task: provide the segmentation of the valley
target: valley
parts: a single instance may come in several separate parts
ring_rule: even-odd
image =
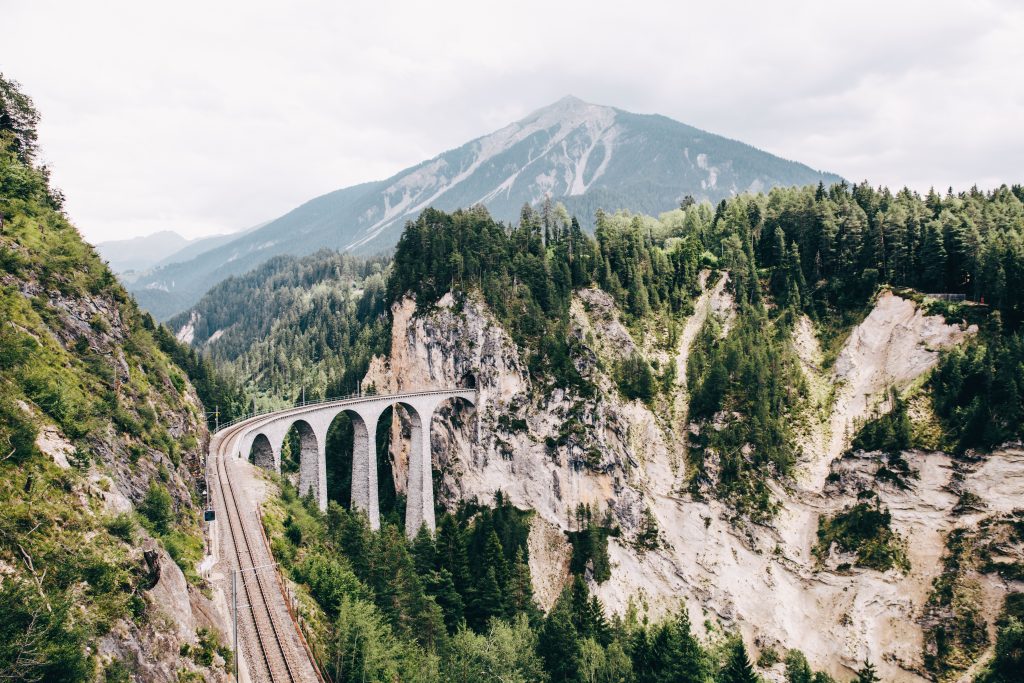
[[[72,224],[34,149],[36,111],[13,83],[0,79],[0,588],[0,679],[40,681],[433,681],[779,683],[1014,681],[1024,640],[1024,259],[1024,187],[919,193],[845,181],[668,119],[565,99],[388,179],[327,194],[270,223],[200,248],[164,234],[152,249],[190,257],[161,265],[141,242],[107,245],[146,274],[119,278]]]

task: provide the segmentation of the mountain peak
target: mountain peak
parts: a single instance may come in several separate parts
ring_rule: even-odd
[[[590,106],[591,104],[571,94],[567,94],[552,104],[551,107],[562,106]]]
[[[826,174],[665,117],[636,115],[610,106],[589,103],[573,95],[567,95],[494,132],[475,139],[384,180],[339,190],[311,201],[263,227],[189,261],[159,269],[135,282],[132,289],[146,305],[162,307],[157,314],[165,318],[195,302],[208,288],[227,275],[241,273],[279,254],[305,255],[325,246],[366,254],[390,249],[397,241],[404,224],[428,207],[446,210],[484,204],[497,220],[515,221],[524,203],[535,204],[548,197],[560,202],[587,227],[598,208],[611,212],[621,209],[655,214],[675,208],[686,195],[713,202],[741,193],[766,190],[772,187],[838,182],[840,177]]]
[[[611,107],[589,103],[572,95],[566,95],[558,100],[532,112],[517,122],[495,133],[493,137],[501,138],[503,134],[515,131],[518,138],[546,129],[559,129],[563,135],[576,127],[585,126],[600,129],[607,129],[613,124],[617,111]]]
[[[601,110],[607,110],[611,111],[611,108],[600,105],[596,105],[585,101],[573,95],[569,94],[545,106],[535,110],[521,120],[528,121],[539,118],[570,117],[581,112]]]

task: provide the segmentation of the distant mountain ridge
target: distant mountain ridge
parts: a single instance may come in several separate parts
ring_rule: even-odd
[[[429,206],[447,210],[483,203],[498,220],[513,220],[524,203],[535,204],[549,195],[589,224],[597,207],[610,211],[621,209],[656,214],[675,207],[687,195],[714,202],[746,191],[755,192],[778,186],[839,182],[841,178],[658,115],[640,115],[567,97],[501,129],[403,171],[386,180],[361,184],[316,197],[263,227],[187,261],[162,267],[136,281],[131,288],[141,304],[163,320],[195,303],[211,286],[228,276],[245,272],[276,255],[305,255],[325,247],[365,254],[383,252],[394,246],[405,222]]]
[[[166,230],[147,235],[126,239],[101,242],[96,245],[97,251],[115,273],[121,274],[148,269],[170,254],[176,253],[189,244],[189,240],[175,232]]]
[[[240,232],[228,233],[190,239],[184,237],[173,231],[161,231],[147,235],[126,239],[101,242],[94,246],[112,270],[125,282],[130,284],[137,279],[146,275],[147,271],[174,263],[188,261],[205,252],[237,239],[249,230]]]

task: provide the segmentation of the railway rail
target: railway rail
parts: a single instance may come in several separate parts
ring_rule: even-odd
[[[238,607],[240,620],[244,620],[251,629],[246,640],[247,672],[251,681],[267,681],[271,683],[302,683],[322,680],[302,642],[297,626],[291,618],[276,573],[270,575],[262,570],[273,566],[272,557],[261,535],[254,534],[248,526],[262,523],[254,508],[248,513],[253,516],[247,521],[245,508],[241,503],[222,453],[210,452],[214,461],[217,482],[215,490],[219,494],[220,510],[225,519],[225,547],[233,553],[232,566],[240,599],[244,596],[245,604]],[[234,430],[229,427],[218,441],[218,445],[224,444]]]

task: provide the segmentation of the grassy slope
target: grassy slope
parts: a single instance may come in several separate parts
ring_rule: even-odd
[[[5,138],[0,137],[0,422],[0,678],[13,673],[25,680],[86,680],[99,668],[125,672],[123,663],[102,661],[95,654],[97,640],[121,621],[142,628],[152,612],[143,594],[154,578],[141,554],[147,537],[155,535],[195,581],[194,564],[202,554],[202,540],[193,499],[206,431],[200,403],[183,371],[171,363],[155,344],[150,323],[62,213],[41,171],[21,162]],[[166,523],[157,526],[126,503],[141,504],[151,489],[169,493]],[[52,455],[55,447],[36,445],[41,433],[48,442],[62,443],[69,466],[60,466]]]

